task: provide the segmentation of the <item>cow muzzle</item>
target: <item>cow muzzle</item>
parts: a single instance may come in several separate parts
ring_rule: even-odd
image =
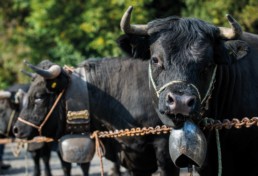
[[[194,165],[200,168],[203,164],[206,156],[207,144],[206,139],[204,135],[200,129],[191,121],[187,119],[181,129],[173,129],[170,134],[169,141],[169,152],[172,159],[172,160],[176,166],[180,168],[187,167],[190,165]]]
[[[196,96],[192,95],[180,95],[170,92],[169,91],[165,97],[165,104],[167,111],[168,115],[169,113],[174,114],[181,114],[185,116],[189,116],[196,108],[198,103],[198,100]]]
[[[196,122],[199,121],[200,117],[201,102],[197,89],[193,87],[193,85],[185,83],[186,82],[179,82],[181,83],[176,83],[166,88],[160,95],[158,102],[158,108],[159,112],[164,116],[160,116],[160,118],[166,119],[174,122],[175,126],[182,126],[182,122],[183,123],[188,119],[190,119]]]

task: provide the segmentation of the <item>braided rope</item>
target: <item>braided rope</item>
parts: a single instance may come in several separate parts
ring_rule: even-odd
[[[23,143],[21,144],[28,143],[36,143],[47,142],[51,142],[55,140],[52,138],[50,138],[42,136],[37,136],[30,140],[14,138],[10,138],[0,139],[0,144],[15,143]]]
[[[229,129],[234,128],[239,129],[243,127],[249,128],[253,126],[258,126],[258,117],[252,117],[251,119],[247,117],[244,117],[244,118],[240,120],[235,118],[231,119],[233,120],[225,119],[224,119],[222,123],[220,120],[216,120],[208,118],[206,118],[200,123],[204,123],[202,124],[200,124],[204,130],[207,129],[212,130],[216,129],[220,130],[224,128],[227,129]]]
[[[104,176],[104,170],[102,157],[105,155],[105,148],[103,144],[100,140],[98,135],[98,131],[94,131],[92,135],[90,137],[93,139],[95,139],[95,150],[100,160],[101,176]]]
[[[164,125],[162,126],[157,126],[154,128],[152,127],[134,128],[122,130],[106,131],[98,131],[97,134],[99,138],[112,138],[128,136],[140,136],[152,134],[165,134],[169,133],[172,129],[171,127],[168,127]]]
[[[168,127],[165,125],[162,126],[150,127],[149,127],[125,129],[125,130],[103,131],[97,131],[96,135],[97,134],[99,138],[112,138],[121,137],[128,136],[126,137],[133,136],[140,136],[153,134],[164,134],[171,133],[169,132],[173,129],[172,127]],[[220,130],[224,128],[229,129],[234,128],[239,129],[243,127],[249,128],[253,126],[257,126],[258,128],[258,117],[253,117],[251,118],[245,117],[241,120],[234,118],[232,120],[226,119],[223,120],[223,122],[209,118],[204,118],[200,124],[201,128],[205,130],[207,129],[212,130],[216,129]],[[46,137],[40,136],[38,136],[31,140],[15,139],[8,138],[4,139],[0,139],[0,144],[4,144],[8,143],[17,142],[29,143],[36,142],[52,142],[54,139]]]

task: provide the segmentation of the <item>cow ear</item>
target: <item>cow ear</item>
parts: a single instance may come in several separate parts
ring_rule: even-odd
[[[22,103],[23,98],[26,94],[27,93],[23,90],[21,89],[17,89],[19,90],[15,93],[14,100],[15,103],[18,104]]]
[[[139,58],[144,60],[148,60],[150,57],[150,53],[149,40],[148,36],[143,36],[128,34],[124,34],[119,37],[116,42],[117,42],[118,46],[129,56],[135,58]]]
[[[229,52],[233,57],[235,60],[239,60],[242,59],[248,54],[249,50],[248,44],[244,41],[240,40],[236,40],[232,41],[229,41],[225,42],[226,47]]]
[[[223,41],[220,46],[219,52],[215,52],[218,53],[220,53],[219,56],[217,56],[215,57],[216,63],[221,64],[232,64],[236,62],[241,59],[246,58],[244,57],[248,54],[249,50],[248,44],[244,41],[240,40],[230,40],[226,41]]]

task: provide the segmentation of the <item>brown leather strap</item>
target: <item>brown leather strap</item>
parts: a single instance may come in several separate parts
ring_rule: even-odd
[[[40,137],[42,134],[42,129],[45,124],[51,115],[54,109],[61,98],[65,90],[64,88],[62,91],[63,92],[60,92],[58,96],[50,110],[44,119],[45,120],[41,123],[42,124],[38,126],[26,120],[21,118],[22,117],[18,117],[18,121],[19,121],[32,127],[36,128],[38,130]]]

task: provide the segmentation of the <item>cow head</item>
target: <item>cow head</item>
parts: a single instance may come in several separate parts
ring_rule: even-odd
[[[32,138],[39,135],[39,130],[34,126],[40,126],[44,121],[51,108],[56,100],[58,95],[67,87],[69,81],[69,77],[67,73],[59,66],[49,61],[46,60],[41,62],[38,66],[34,66],[30,64],[26,63],[30,68],[34,70],[37,74],[34,76],[29,89],[23,101],[23,106],[17,122],[14,124],[13,131],[16,137],[21,138]],[[63,119],[64,115],[62,109],[64,109],[64,105],[62,100],[60,100],[48,119],[45,123],[41,130],[42,134],[46,136],[52,137],[56,137],[57,133],[62,131],[62,123],[64,123]]]
[[[10,88],[11,90],[0,91],[0,116],[1,120],[0,127],[0,135],[8,136],[12,135],[12,127],[17,118],[22,102],[26,90],[22,89],[25,88],[25,89],[28,87],[25,87],[21,88],[21,85],[15,85]]]
[[[13,106],[10,100],[11,96],[12,96],[11,92],[7,91],[0,91],[0,116],[1,120],[0,127],[0,134],[2,135],[6,135],[7,128],[8,124],[8,120],[12,113],[12,108]]]
[[[223,64],[232,64],[238,59],[243,58],[246,53],[246,46],[244,42],[236,40],[242,33],[241,28],[235,20],[229,15],[227,17],[232,28],[217,27],[197,19],[173,17],[155,20],[145,25],[130,25],[130,16],[133,8],[129,6],[122,19],[120,24],[123,31],[129,35],[144,36],[149,39],[147,43],[150,53],[149,73],[150,81],[150,88],[152,92],[155,105],[162,121],[167,125],[181,124],[187,117],[197,121],[200,116],[201,110],[208,100],[214,84],[217,66]],[[230,54],[230,52],[235,54]]]

